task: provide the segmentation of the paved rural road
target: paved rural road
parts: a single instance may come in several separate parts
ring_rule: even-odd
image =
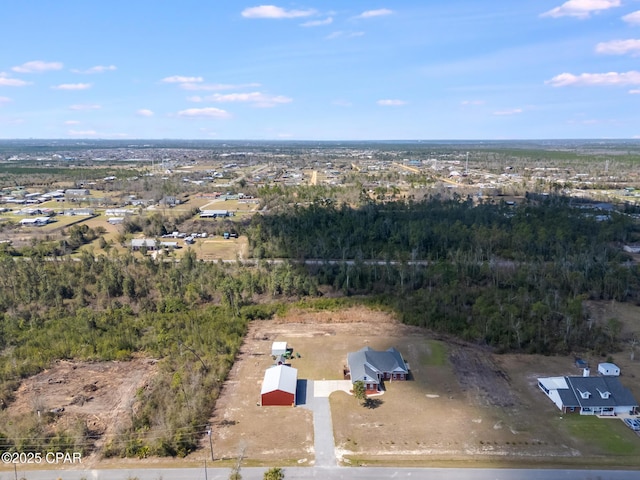
[[[536,470],[514,469],[461,469],[399,468],[335,467],[293,467],[284,469],[285,480],[310,479],[336,480],[510,480],[640,480],[640,471],[576,470],[556,470],[546,469]],[[205,475],[204,469],[177,469],[81,470],[18,471],[15,477],[13,471],[0,471],[0,480],[72,480],[229,480],[230,469],[210,468]],[[253,468],[242,468],[240,472],[244,480],[262,480],[266,468]]]

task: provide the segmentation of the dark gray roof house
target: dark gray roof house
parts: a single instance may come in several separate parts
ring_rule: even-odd
[[[564,413],[575,412],[585,415],[604,415],[633,414],[638,408],[638,403],[629,390],[621,384],[617,377],[595,376],[558,377],[538,378],[538,386]]]
[[[349,353],[348,352],[347,361],[352,383],[358,381],[364,382],[367,390],[379,390],[382,380],[406,380],[409,372],[409,367],[398,350],[391,348],[385,351],[378,351],[374,350],[369,347],[365,347],[358,351]]]

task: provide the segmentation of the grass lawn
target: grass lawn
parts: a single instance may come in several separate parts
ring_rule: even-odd
[[[557,419],[557,428],[566,432],[582,444],[593,450],[593,454],[603,454],[619,456],[632,456],[636,458],[640,456],[640,437],[624,425],[622,421],[616,418],[604,419],[593,416],[575,415],[566,415]]]

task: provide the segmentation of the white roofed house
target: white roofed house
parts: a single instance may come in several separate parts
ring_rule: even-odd
[[[42,226],[47,224],[51,221],[49,217],[37,217],[35,218],[26,218],[21,220],[20,223],[21,226]]]

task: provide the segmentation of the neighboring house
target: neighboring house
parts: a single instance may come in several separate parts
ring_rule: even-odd
[[[172,207],[179,204],[181,202],[174,196],[166,196],[161,200],[161,204]]]
[[[88,208],[76,208],[74,209],[70,209],[64,210],[63,214],[66,216],[93,216],[95,213],[94,209]]]
[[[616,365],[612,363],[605,363],[607,362],[598,364],[598,373],[605,376],[619,376],[620,374],[620,368]]]
[[[106,209],[105,212],[105,216],[126,216],[135,213],[133,210],[129,209]]]
[[[154,239],[148,239],[142,238],[144,239],[131,239],[131,247],[133,251],[137,251],[143,248],[145,248],[149,251],[157,250],[158,246],[158,242]]]
[[[374,350],[369,347],[365,347],[357,352],[348,353],[347,360],[350,378],[353,383],[357,381],[362,381],[365,385],[366,390],[371,391],[380,391],[382,380],[407,380],[409,372],[409,366],[404,360],[398,350],[391,348],[385,351],[378,351]]]
[[[123,223],[125,219],[124,217],[109,217],[107,220],[108,223],[112,225],[118,225]]]
[[[538,386],[555,404],[563,413],[579,413],[583,415],[606,415],[633,414],[638,408],[638,403],[630,391],[621,384],[617,377],[582,377],[556,377],[538,378]]]
[[[280,365],[269,368],[265,372],[261,390],[261,406],[273,406],[277,405],[286,406],[294,406],[296,399],[297,375],[297,369],[284,365]]]
[[[640,245],[625,245],[623,248],[623,250],[629,253],[633,253],[636,254],[640,253]]]
[[[43,226],[49,223],[50,219],[49,217],[38,217],[34,218],[29,218],[23,219],[20,221],[20,225],[23,226]]]
[[[232,213],[227,210],[201,210],[201,212],[199,216],[202,218],[208,218],[227,217],[232,216]]]
[[[64,193],[67,195],[72,196],[85,196],[90,194],[90,190],[82,188],[77,188],[79,189],[66,189]]]

